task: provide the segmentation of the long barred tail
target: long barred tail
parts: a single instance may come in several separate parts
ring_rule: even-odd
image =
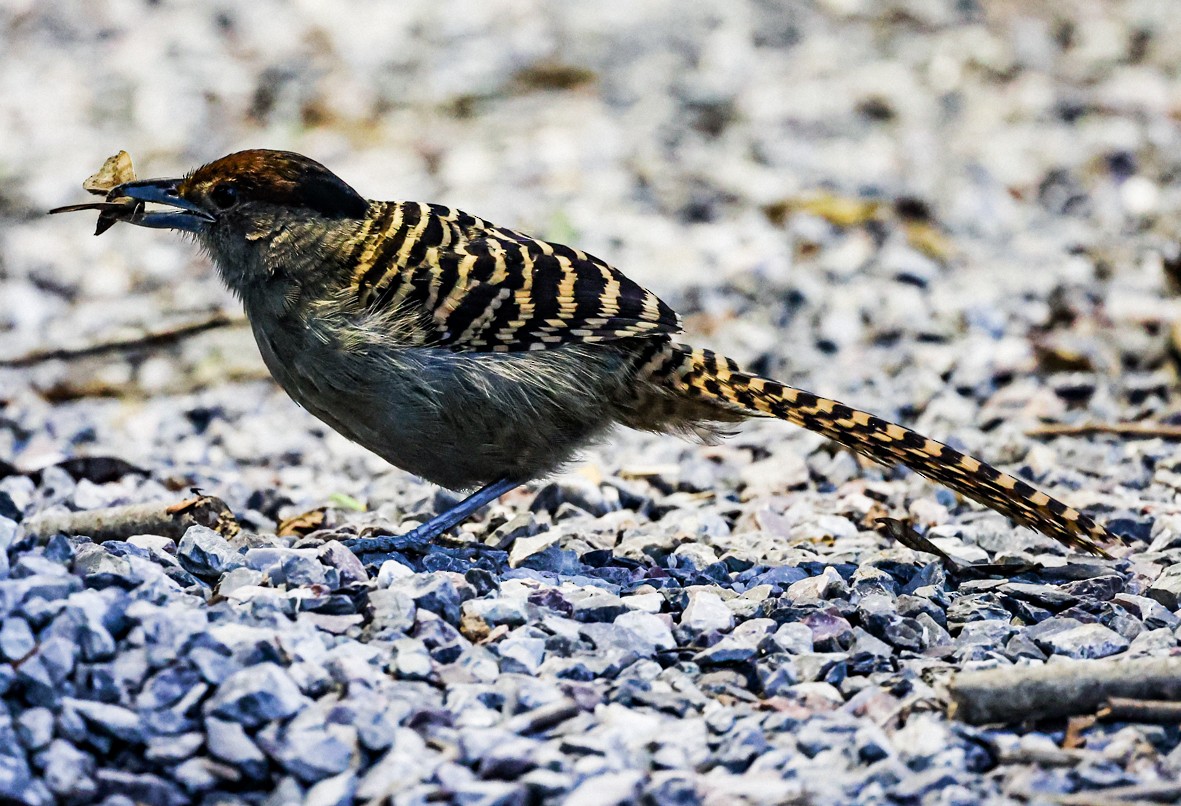
[[[785,420],[821,434],[884,465],[904,464],[914,471],[1014,520],[1072,547],[1108,557],[1099,543],[1117,540],[1109,531],[1086,515],[1028,484],[982,461],[914,431],[835,401],[745,372],[731,360],[710,351],[670,343],[645,365],[650,380],[690,396]]]

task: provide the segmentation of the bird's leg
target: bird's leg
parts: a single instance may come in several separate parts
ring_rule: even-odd
[[[437,537],[461,522],[485,505],[519,486],[521,482],[502,478],[481,488],[451,508],[439,514],[405,534],[347,540],[343,543],[356,554],[369,554],[402,550],[414,546],[424,546]]]

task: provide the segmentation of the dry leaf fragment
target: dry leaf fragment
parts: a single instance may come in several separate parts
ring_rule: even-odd
[[[83,189],[93,194],[105,196],[111,189],[118,185],[135,180],[136,176],[133,167],[130,155],[122,150],[106,160],[98,171],[86,179],[83,183]]]
[[[119,221],[128,221],[143,208],[143,203],[126,197],[110,198],[109,191],[121,184],[132,181],[136,178],[130,156],[126,151],[121,151],[107,159],[99,170],[82,182],[83,189],[90,193],[108,197],[102,202],[98,202],[70,205],[53,209],[51,214],[89,210],[99,210],[99,215],[95,235],[100,235]]]
[[[285,519],[279,524],[277,533],[279,537],[290,536],[303,536],[322,528],[326,523],[325,508],[321,507]]]

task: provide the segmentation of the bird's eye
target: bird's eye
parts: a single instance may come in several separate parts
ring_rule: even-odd
[[[213,188],[209,194],[209,198],[216,207],[222,210],[226,210],[232,207],[238,202],[239,198],[238,190],[234,186],[226,184],[221,184]]]

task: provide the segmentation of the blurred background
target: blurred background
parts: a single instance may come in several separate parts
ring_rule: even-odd
[[[79,183],[119,148],[130,152],[140,176],[176,175],[238,148],[296,149],[326,164],[366,196],[439,202],[597,254],[654,290],[684,314],[690,337],[771,375],[955,438],[1001,462],[1023,461],[1037,475],[1062,464],[1057,482],[1081,488],[1082,471],[1121,464],[1134,469],[1140,447],[1065,439],[1032,445],[1024,433],[1043,420],[1067,423],[1168,417],[1175,413],[1171,361],[1181,162],[1181,15],[1161,0],[1074,3],[952,0],[609,0],[446,0],[412,3],[255,0],[251,3],[124,0],[3,0],[0,14],[0,359],[120,338],[240,310],[191,243],[167,233],[118,226],[96,240],[88,215],[45,217],[49,207],[87,200]],[[110,453],[155,467],[175,466],[180,480],[250,486],[276,483],[312,500],[323,467],[384,474],[384,465],[329,434],[270,386],[245,329],[215,330],[173,348],[0,370],[0,456],[23,469],[79,452]],[[592,467],[702,456],[682,443],[634,435],[593,456]],[[756,424],[735,445],[814,442],[790,429]],[[766,457],[748,450],[742,459],[714,453],[713,463],[745,467]],[[327,440],[313,451],[317,468],[299,467],[309,435]],[[1088,506],[1111,492],[1092,482],[1076,502]]]

